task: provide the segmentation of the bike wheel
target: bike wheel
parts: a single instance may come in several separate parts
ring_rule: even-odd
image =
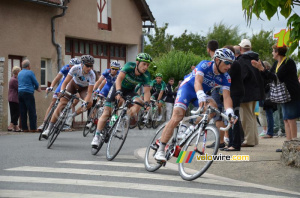
[[[41,140],[43,131],[48,127],[53,113],[56,107],[54,108],[53,106],[47,116],[46,121],[45,120],[44,125],[41,132],[40,131],[39,138],[37,139]]]
[[[105,137],[107,134],[108,136],[107,131],[107,130],[104,131],[104,135],[100,135],[100,139],[101,138],[99,146],[95,148],[96,147],[92,147],[91,150],[91,154],[94,155],[95,155],[99,152],[103,145],[105,141]]]
[[[142,110],[139,112],[139,114],[138,127],[141,131],[145,126],[145,121],[144,123],[145,120],[144,119],[145,113],[144,112],[146,111]]]
[[[123,145],[126,139],[128,133],[129,127],[129,118],[125,118],[128,116],[126,115],[124,116],[120,116],[117,121],[112,128],[111,127],[112,132],[110,136],[109,141],[107,146],[106,155],[107,160],[111,161],[112,160],[117,156]],[[119,128],[123,130],[122,131],[118,131],[117,129]]]
[[[49,133],[48,144],[47,142],[47,147],[49,150],[60,133],[62,129],[67,118],[68,112],[67,110],[64,110],[59,117],[57,121],[54,125],[52,129]]]
[[[96,129],[96,125],[94,121],[98,118],[98,112],[99,106],[95,105],[92,109],[85,124],[83,132],[83,137],[86,137],[89,133],[93,133]],[[92,123],[91,127],[87,127],[88,124],[91,123],[92,121]]]
[[[156,154],[157,150],[159,147],[159,141],[161,137],[163,130],[165,126],[164,124],[163,126],[161,126],[155,134],[154,138],[151,140],[146,150],[145,155],[144,164],[147,171],[152,172],[153,172],[159,169],[162,165],[162,164],[157,162],[154,158],[155,154]]]
[[[147,129],[148,128],[151,128],[152,126],[152,117],[148,115],[146,121],[145,125]],[[152,110],[150,109],[148,113],[151,115],[152,114]]]
[[[157,121],[158,117],[158,110],[157,109],[153,111],[152,120],[152,125],[153,129],[155,129],[160,125],[160,121]]]
[[[177,161],[179,164],[179,172],[181,177],[185,180],[191,181],[199,177],[206,172],[208,168],[209,168],[213,161],[205,159],[207,153],[207,156],[217,155],[219,144],[219,132],[217,128],[213,125],[208,125],[203,133],[201,133],[198,144],[196,146],[196,142],[198,139],[199,132],[194,133],[188,140],[181,150],[182,151]],[[211,148],[207,148],[206,146],[211,144],[211,143],[215,142],[215,147]]]

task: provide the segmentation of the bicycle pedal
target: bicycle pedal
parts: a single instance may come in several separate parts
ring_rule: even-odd
[[[156,151],[158,149],[158,145],[154,143],[155,144],[150,145],[150,148]]]

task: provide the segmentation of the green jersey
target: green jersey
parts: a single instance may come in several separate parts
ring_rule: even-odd
[[[124,66],[121,71],[122,72],[126,74],[125,77],[122,82],[122,87],[126,89],[134,90],[135,87],[140,83],[147,87],[148,86],[150,86],[151,81],[150,74],[147,70],[144,74],[138,75],[140,76],[135,75],[135,71],[136,63],[134,62],[127,62]]]
[[[166,89],[166,83],[163,81],[162,80],[160,84],[157,83],[156,79],[152,80],[154,81],[151,81],[150,85],[152,88],[154,90],[158,92],[163,91]]]

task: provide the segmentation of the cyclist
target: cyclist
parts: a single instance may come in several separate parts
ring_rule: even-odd
[[[85,100],[85,103],[73,114],[77,115],[81,113],[86,109],[89,109],[92,105],[92,93],[95,82],[95,74],[92,69],[94,62],[94,58],[89,55],[83,55],[81,58],[81,64],[73,66],[69,72],[63,83],[61,87],[61,93],[64,94],[65,90],[72,94],[76,94],[78,92],[81,98]],[[42,133],[42,137],[47,139],[50,131],[53,127],[58,118],[59,114],[66,105],[71,96],[67,95],[62,96],[58,105],[51,118],[48,128]]]
[[[134,90],[137,84],[142,83],[144,86],[144,100],[147,106],[150,100],[150,83],[151,81],[150,74],[147,70],[149,66],[152,61],[152,59],[150,55],[146,53],[139,53],[136,58],[136,62],[129,62],[125,64],[117,78],[115,83],[109,93],[107,97],[104,111],[98,121],[96,133],[91,143],[92,147],[98,147],[100,143],[100,138],[101,132],[105,126],[107,120],[110,116],[112,111],[112,104],[115,100],[119,101],[123,98],[127,96],[131,96],[135,102],[143,103],[140,97]],[[140,109],[140,105],[134,104],[129,111],[129,116],[136,116]]]
[[[108,93],[110,89],[113,85],[116,80],[119,73],[120,68],[120,64],[118,62],[114,61],[112,61],[110,65],[110,69],[106,69],[102,74],[98,81],[95,83],[94,88],[94,93],[95,91],[97,92],[101,95],[105,97],[107,97]],[[100,84],[104,84],[104,86],[103,88],[99,87]]]
[[[232,101],[230,95],[230,90],[231,78],[227,72],[231,66],[235,58],[233,52],[225,48],[220,49],[216,50],[213,61],[202,61],[198,64],[196,68],[181,84],[175,101],[175,105],[173,110],[173,114],[171,119],[165,127],[162,134],[158,151],[155,156],[155,159],[159,161],[166,161],[165,154],[165,148],[166,144],[172,136],[174,128],[176,127],[183,118],[190,102],[194,100],[193,105],[197,107],[204,107],[206,101],[209,101],[210,105],[217,108],[217,105],[213,99],[205,94],[215,86],[222,85],[224,102],[224,106],[226,110],[226,115],[234,115],[232,107]]]
[[[54,87],[61,79],[61,81],[55,91],[51,102],[47,110],[44,118],[44,122],[38,128],[38,130],[42,130],[44,126],[45,122],[46,119],[48,114],[52,107],[55,103],[58,97],[59,91],[60,93],[61,86],[65,79],[67,75],[71,68],[75,65],[80,64],[80,60],[76,58],[72,58],[68,64],[62,67],[62,68],[56,76],[49,87],[46,89],[46,93],[52,92]]]
[[[150,87],[152,95],[151,98],[152,98],[158,101],[157,102],[156,104],[158,107],[158,111],[159,115],[158,116],[157,121],[160,121],[162,118],[162,109],[161,109],[164,102],[163,98],[167,97],[166,96],[165,92],[164,92],[166,88],[166,83],[162,80],[163,76],[161,73],[157,73],[155,76],[155,79],[152,81],[151,82]]]
[[[106,69],[102,74],[98,81],[95,84],[93,89],[95,90],[92,92],[95,92],[101,95],[106,98],[108,94],[109,91],[113,85],[116,80],[119,73],[120,68],[120,64],[118,62],[114,61],[112,61],[110,65],[110,69]],[[89,128],[93,125],[92,124],[91,122],[87,124],[86,127]]]

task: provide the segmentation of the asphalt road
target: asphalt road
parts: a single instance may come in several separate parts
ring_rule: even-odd
[[[105,158],[105,153],[106,145],[104,145],[101,151],[96,156],[90,155],[90,149],[91,135],[84,138],[81,131],[69,132],[65,132],[61,133],[51,149],[46,149],[47,141],[38,141],[38,134],[28,133],[27,134],[5,135],[0,136],[0,197],[114,197],[200,197],[296,197],[300,197],[299,194],[273,188],[260,187],[259,185],[233,180],[227,183],[226,178],[217,176],[210,174],[205,174],[200,178],[192,182],[183,181],[178,173],[176,164],[170,164],[154,173],[150,173],[145,170],[142,159],[143,155],[143,149],[148,143],[154,134],[154,130],[148,130],[131,130],[121,151],[113,162],[108,162]]]

